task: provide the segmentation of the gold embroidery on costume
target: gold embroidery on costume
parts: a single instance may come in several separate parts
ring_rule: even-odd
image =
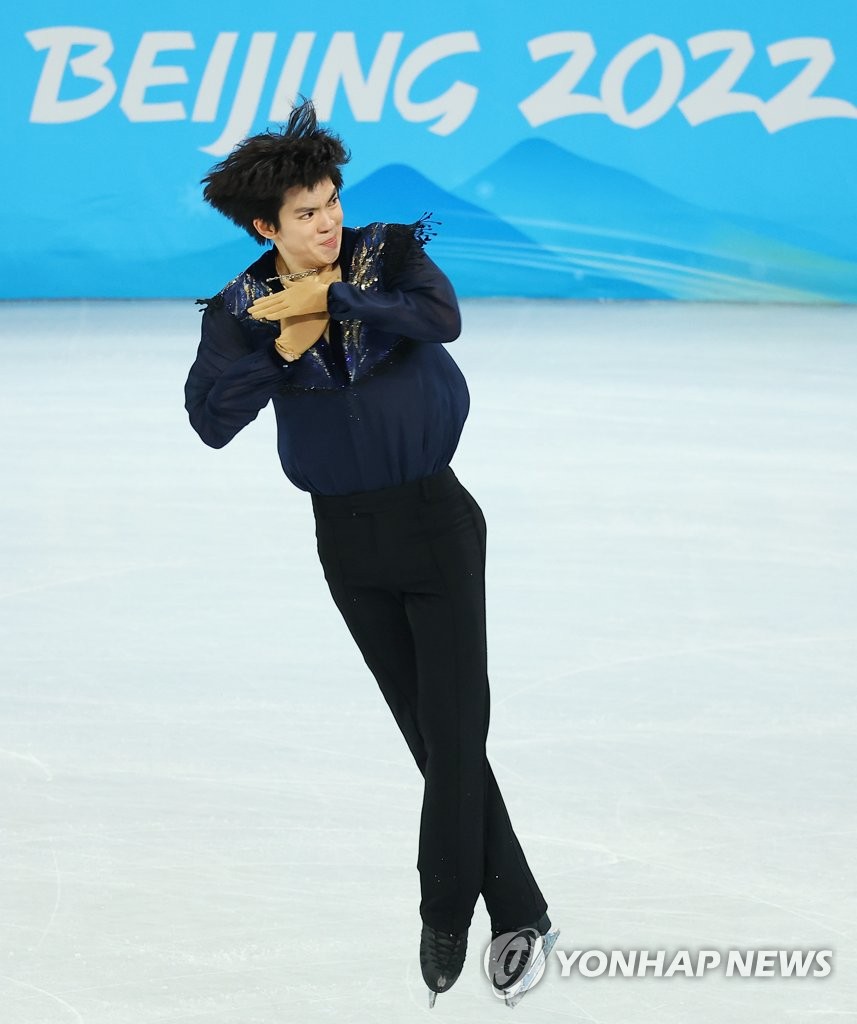
[[[361,237],[352,255],[349,283],[363,291],[377,291],[379,284],[379,271],[385,245],[382,224],[372,224]],[[357,320],[343,320],[341,324],[343,343],[346,354],[346,362],[352,380],[366,356],[362,321]]]

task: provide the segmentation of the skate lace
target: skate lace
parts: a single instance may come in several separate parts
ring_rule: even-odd
[[[457,965],[458,961],[462,959],[466,948],[466,934],[451,934],[431,929],[427,935],[427,953],[434,966],[439,968]]]

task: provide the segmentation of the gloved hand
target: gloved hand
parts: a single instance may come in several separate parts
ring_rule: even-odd
[[[299,319],[291,318],[280,319],[281,331],[279,336],[274,342],[276,350],[287,362],[291,362],[299,358],[306,351],[314,345],[325,332],[329,323],[329,316],[318,315],[309,315]]]
[[[254,319],[274,321],[313,314],[327,314],[327,292],[330,284],[341,279],[341,269],[335,266],[292,282],[284,281],[284,290],[259,298],[247,310]]]
[[[341,270],[337,265],[293,282],[284,282],[284,291],[276,292],[258,299],[247,310],[256,320],[280,321],[281,333],[275,343],[276,350],[288,362],[294,361],[317,342],[329,325],[330,318],[327,308],[327,290],[330,284],[341,279]]]

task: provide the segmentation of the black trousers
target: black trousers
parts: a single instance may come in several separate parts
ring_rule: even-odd
[[[434,928],[455,933],[468,929],[480,891],[493,925],[510,930],[536,921],[548,909],[520,847],[486,755],[489,709],[485,605],[485,520],[477,503],[449,469],[410,484],[348,496],[313,496],[319,557],[333,598],[385,698],[425,780],[417,863],[421,889],[420,917]]]

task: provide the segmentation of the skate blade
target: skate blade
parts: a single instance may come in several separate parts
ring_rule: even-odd
[[[434,1007],[437,993],[429,988],[428,993],[428,1006],[430,1009]]]
[[[540,975],[541,968],[545,963],[559,936],[560,932],[559,928],[552,928],[542,937],[543,941],[541,949],[517,983],[504,993],[506,1005],[510,1008],[515,1007],[523,998],[526,993],[532,986]]]

